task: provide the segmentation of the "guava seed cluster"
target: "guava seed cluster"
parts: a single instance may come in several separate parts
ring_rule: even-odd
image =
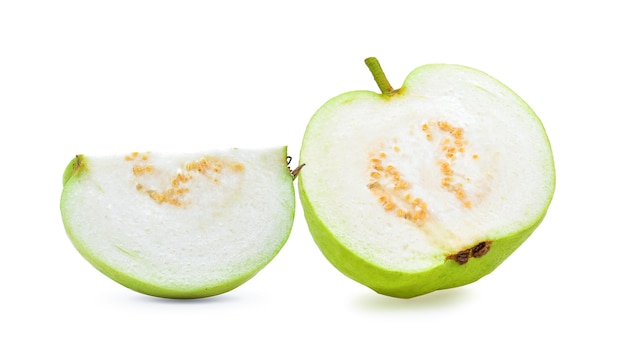
[[[181,169],[173,175],[163,174],[164,171],[157,169],[154,165],[150,163],[150,153],[144,153],[134,152],[125,156],[125,161],[133,163],[132,172],[135,178],[137,191],[147,194],[151,199],[160,204],[164,203],[180,207],[185,204],[185,196],[190,190],[188,183],[194,180],[194,177],[202,177],[218,184],[225,169],[234,172],[241,172],[245,169],[244,165],[238,162],[232,162],[216,157],[205,156],[197,160],[193,160],[186,163],[183,169]],[[167,177],[167,182],[164,189],[159,189],[159,177]],[[146,182],[153,186],[145,186]]]
[[[397,144],[397,137],[386,149],[369,154],[369,182],[367,186],[385,211],[394,212],[397,217],[408,220],[418,225],[422,224],[428,217],[428,204],[417,194],[410,193],[412,186],[402,175],[398,168],[388,160],[388,153],[398,153],[402,150]],[[466,152],[467,142],[462,128],[456,127],[445,121],[432,121],[421,125],[422,136],[431,143],[438,143],[432,146],[438,149],[440,156],[436,161],[440,176],[440,187],[451,193],[467,208],[471,208],[472,204],[463,186],[472,180],[456,171],[453,165],[458,158],[467,157]],[[472,154],[471,159],[478,160],[478,154]],[[412,137],[422,137],[413,133]]]

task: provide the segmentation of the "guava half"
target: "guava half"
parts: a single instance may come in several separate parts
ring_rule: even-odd
[[[200,298],[224,293],[238,287],[252,277],[271,261],[287,241],[293,222],[295,203],[293,179],[286,162],[286,147],[256,150],[230,149],[199,153],[177,154],[135,152],[124,155],[94,156],[79,155],[72,160],[65,171],[60,205],[64,225],[71,241],[83,257],[104,274],[126,287],[148,295],[170,298]]]
[[[436,64],[422,66],[410,73],[400,89],[392,89],[376,59],[370,58],[366,62],[383,93],[357,91],[345,93],[331,99],[316,112],[308,124],[301,147],[300,162],[306,164],[299,175],[299,193],[310,232],[325,257],[344,274],[381,294],[397,297],[408,298],[473,282],[490,273],[527,239],[545,216],[555,189],[555,170],[550,143],[540,119],[522,99],[502,83],[481,71],[460,65]]]

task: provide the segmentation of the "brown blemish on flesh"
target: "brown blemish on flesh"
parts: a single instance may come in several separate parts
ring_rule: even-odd
[[[81,167],[82,163],[82,158],[78,155],[76,155],[76,161],[73,165],[73,171],[75,172]]]
[[[451,255],[450,255],[445,258],[456,261],[458,264],[462,265],[468,262],[471,256],[471,249],[467,249],[465,250],[459,251],[458,253]]]
[[[491,241],[483,241],[472,247],[447,256],[446,259],[456,261],[460,265],[467,263],[471,257],[477,258],[481,257],[485,255],[490,251]]]
[[[475,258],[481,257],[488,253],[490,249],[491,242],[486,242],[486,241],[478,244],[471,249],[472,255],[472,257],[477,257]]]

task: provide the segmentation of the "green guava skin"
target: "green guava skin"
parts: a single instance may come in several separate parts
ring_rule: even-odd
[[[451,259],[444,260],[442,264],[429,270],[416,272],[393,271],[372,263],[360,257],[346,247],[326,226],[316,213],[315,205],[307,195],[305,181],[307,177],[307,166],[300,172],[298,180],[299,197],[310,233],[322,253],[335,268],[348,277],[383,295],[400,298],[411,298],[440,290],[458,287],[472,283],[492,272],[508,257],[525,242],[545,217],[555,189],[556,175],[552,179],[552,188],[545,208],[535,221],[517,231],[491,241],[488,253],[483,256],[470,258],[467,263],[461,264]],[[313,116],[309,125],[317,118],[323,118],[324,111],[336,109],[347,102],[362,99],[380,99],[392,104],[394,99],[401,99],[406,90],[419,81],[417,77],[423,70],[438,66],[434,64],[420,67],[411,72],[400,89],[394,90],[392,94],[380,94],[369,91],[355,91],[342,94],[330,99]],[[543,125],[532,109],[517,94],[500,82],[499,83],[517,97],[518,101],[543,129]],[[300,164],[308,162],[302,156],[302,151],[306,146],[306,131],[300,156]],[[545,171],[555,174],[554,161],[551,157],[551,168]],[[548,150],[552,156],[551,147],[546,135]],[[468,70],[478,71],[473,68],[458,66]],[[469,248],[459,248],[460,251]]]
[[[68,225],[68,221],[63,211],[65,199],[63,191],[61,198],[61,209],[63,222],[67,235],[74,246],[81,255],[86,260],[95,268],[106,276],[120,284],[130,289],[143,294],[161,298],[180,299],[191,299],[204,298],[219,295],[230,291],[240,286],[252,278],[274,258],[287,241],[286,237],[281,245],[265,263],[257,269],[235,277],[218,285],[207,286],[190,289],[158,286],[141,280],[118,271],[94,255],[74,237],[72,228]],[[65,170],[63,176],[63,183],[64,189],[71,187],[75,183],[80,181],[80,177],[88,171],[88,158],[83,155],[77,155],[68,165]],[[291,213],[291,218],[292,224],[295,213],[295,205]],[[292,187],[292,196],[295,202],[295,191]]]

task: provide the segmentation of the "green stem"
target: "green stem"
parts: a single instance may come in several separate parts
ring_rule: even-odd
[[[365,63],[374,77],[374,79],[382,93],[389,96],[395,94],[396,92],[391,85],[385,75],[382,69],[378,60],[374,57],[370,57],[365,59]]]

